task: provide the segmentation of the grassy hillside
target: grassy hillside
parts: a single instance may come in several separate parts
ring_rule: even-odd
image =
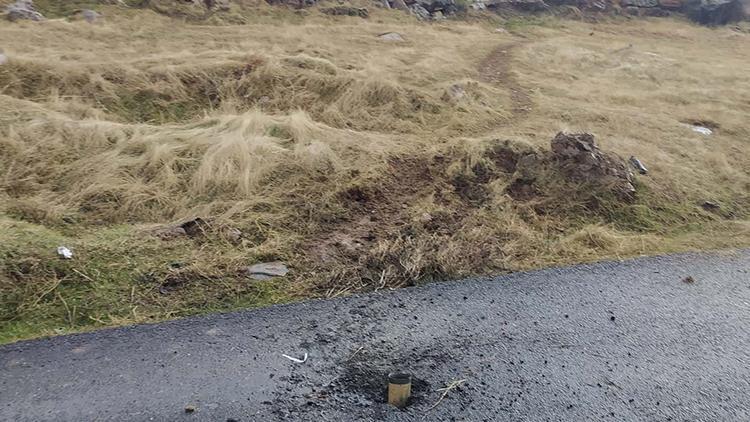
[[[485,16],[437,23],[419,23],[402,13],[371,8],[370,19],[325,16],[313,8],[303,12],[249,5],[198,20],[171,17],[145,9],[99,6],[105,18],[95,24],[56,18],[45,22],[0,23],[0,38],[10,62],[0,67],[0,342],[18,339],[362,291],[405,286],[435,280],[645,254],[750,245],[750,74],[750,33],[734,28],[709,29],[670,19],[610,20],[596,24],[556,19],[508,20]],[[637,196],[629,202],[550,174],[531,198],[513,198],[508,189],[515,176],[499,160],[498,150],[547,151],[550,139],[560,130],[593,132],[603,150],[641,159],[651,172],[636,179]],[[243,268],[256,262],[284,260],[292,270],[287,277],[258,282],[244,277]],[[165,238],[163,231],[198,216],[210,222],[203,235]],[[73,260],[60,260],[55,251],[61,244],[74,250]],[[694,122],[714,128],[710,137],[692,131]],[[393,30],[405,41],[385,41],[376,36]],[[705,200],[720,204],[720,209],[703,209]]]

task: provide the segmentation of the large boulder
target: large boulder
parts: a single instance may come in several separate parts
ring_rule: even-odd
[[[685,4],[685,11],[690,19],[700,24],[713,26],[716,25],[723,25],[734,22],[740,21],[746,17],[745,7],[742,0],[688,0]]]
[[[42,14],[35,10],[32,0],[17,0],[16,2],[7,6],[5,11],[7,19],[11,21],[24,20],[40,21],[45,19]]]

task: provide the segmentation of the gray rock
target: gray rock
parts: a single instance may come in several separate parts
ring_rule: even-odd
[[[409,9],[404,0],[392,0],[391,2],[391,6],[396,9],[398,9],[404,11],[408,11]]]
[[[659,7],[654,7],[656,8],[643,8],[645,17],[646,16],[655,17],[667,17],[671,15],[671,13],[667,10],[665,10]]]
[[[420,4],[414,4],[410,6],[410,9],[411,13],[415,15],[418,19],[423,20],[428,20],[432,17],[431,16],[430,12]]]
[[[93,10],[87,9],[85,9],[81,11],[81,15],[85,21],[89,23],[93,23],[98,20],[101,16],[102,15]]]
[[[230,0],[215,0],[215,2],[214,7],[220,10],[225,11],[229,10],[230,8]]]
[[[637,7],[648,8],[655,7],[659,6],[659,0],[622,0],[621,5],[625,7]]]
[[[690,0],[685,3],[685,11],[690,19],[700,24],[712,26],[719,25],[723,25],[734,22],[740,21],[746,17],[745,9],[742,0]]]
[[[497,9],[510,8],[530,12],[536,12],[548,10],[549,6],[542,0],[486,0],[486,6],[490,9]]]
[[[11,4],[6,7],[6,18],[11,21],[24,20],[40,21],[44,20],[44,16],[35,10],[32,0],[17,0],[16,2]]]
[[[630,164],[642,175],[646,175],[648,172],[647,168],[643,165],[641,161],[634,156],[631,156],[629,159]]]
[[[394,32],[386,32],[388,33],[384,33],[377,35],[378,38],[382,40],[394,42],[400,42],[405,41],[401,34]]]
[[[330,15],[342,15],[358,17],[365,18],[369,18],[369,12],[367,8],[363,8],[347,6],[333,6],[335,7],[322,8],[321,11],[322,13]]]
[[[683,0],[659,0],[659,7],[663,9],[676,10],[682,9],[683,5]]]
[[[284,277],[289,271],[288,267],[283,262],[277,261],[273,262],[261,263],[250,266],[245,269],[245,272],[248,277],[257,280],[265,280],[277,277]]]
[[[588,182],[601,186],[609,187],[620,196],[630,198],[635,194],[635,188],[633,184],[632,174],[628,169],[626,163],[618,156],[601,151],[596,144],[593,135],[587,133],[569,134],[559,132],[551,142],[552,155],[558,167],[566,176],[572,180]]]
[[[719,204],[711,201],[704,201],[701,205],[703,209],[707,210],[708,211],[714,211],[720,209],[721,207]]]
[[[311,6],[315,5],[317,2],[317,0],[267,0],[269,4],[276,4],[285,5],[296,9],[300,9]]]
[[[640,16],[642,9],[641,9],[637,7],[629,6],[630,7],[625,7],[624,9],[627,14],[633,16]]]

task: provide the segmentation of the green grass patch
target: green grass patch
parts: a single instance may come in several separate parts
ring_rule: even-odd
[[[243,277],[235,270],[241,263],[255,263],[256,256],[251,252],[229,253],[229,247],[217,241],[196,247],[196,241],[188,238],[165,241],[131,226],[114,226],[105,228],[56,230],[29,223],[2,217],[0,223],[0,343],[41,336],[90,330],[101,327],[160,321],[164,319],[204,313],[270,305],[291,301],[286,280],[256,282]],[[58,246],[65,246],[74,251],[74,259],[62,260],[56,250]]]

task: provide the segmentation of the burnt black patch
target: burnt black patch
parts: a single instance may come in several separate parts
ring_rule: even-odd
[[[387,365],[383,365],[373,362],[363,360],[347,364],[338,378],[331,386],[331,392],[336,394],[340,398],[350,401],[356,402],[369,401],[377,403],[387,403],[388,374],[397,369]],[[409,405],[419,403],[430,390],[430,383],[412,374],[412,395],[409,401]]]

